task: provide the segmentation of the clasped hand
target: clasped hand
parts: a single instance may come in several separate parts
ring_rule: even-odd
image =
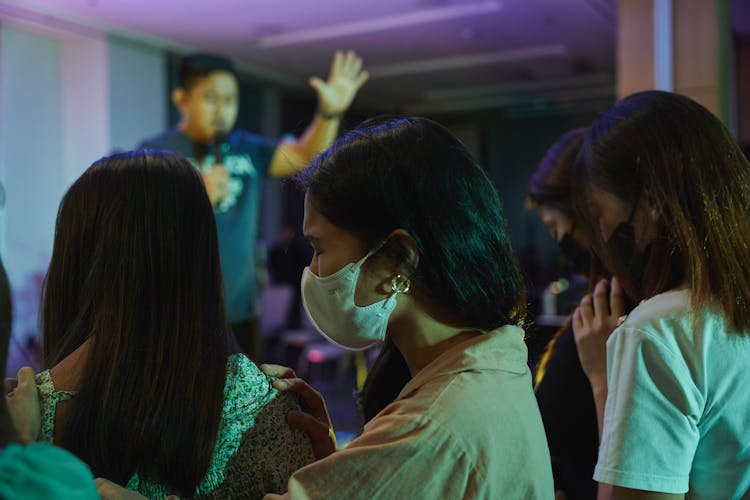
[[[594,388],[599,384],[606,384],[606,342],[613,331],[623,320],[625,312],[625,301],[623,291],[616,278],[612,278],[611,285],[604,279],[600,280],[596,285],[592,294],[585,295],[573,314],[572,323],[577,348],[582,368]]]

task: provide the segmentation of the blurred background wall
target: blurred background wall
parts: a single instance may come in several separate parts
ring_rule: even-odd
[[[527,268],[531,287],[543,287],[560,273],[558,249],[535,215],[524,210],[524,195],[531,173],[551,142],[567,129],[586,125],[619,96],[653,87],[689,94],[717,114],[745,145],[750,143],[750,2],[735,0],[431,0],[364,2],[345,0],[288,0],[284,2],[221,0],[186,2],[182,0],[0,0],[0,179],[5,191],[5,203],[0,214],[0,250],[11,280],[15,306],[14,342],[24,350],[37,339],[37,310],[42,281],[50,257],[56,211],[63,192],[92,161],[111,152],[132,148],[142,139],[175,124],[178,116],[169,99],[180,55],[197,50],[217,51],[233,58],[242,72],[240,117],[236,126],[271,136],[303,131],[315,108],[314,94],[306,85],[307,76],[326,74],[335,48],[354,49],[362,56],[372,75],[347,117],[343,128],[380,112],[428,115],[444,123],[466,142],[493,179],[504,203],[513,241]],[[272,245],[282,223],[301,223],[301,195],[291,183],[270,180],[264,188],[261,245]]]

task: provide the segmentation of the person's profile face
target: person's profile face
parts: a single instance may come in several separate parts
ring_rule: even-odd
[[[303,232],[314,252],[309,268],[317,277],[324,277],[333,274],[342,268],[347,264],[356,262],[366,255],[366,250],[356,236],[332,223],[314,208],[309,193],[305,195],[304,209]]]
[[[314,253],[309,266],[310,271],[320,278],[324,278],[337,272],[348,264],[359,262],[371,249],[364,246],[362,241],[352,233],[337,226],[316,210],[312,203],[309,193],[305,197],[304,209],[303,232],[306,238],[311,245]],[[390,293],[384,288],[385,282],[389,284],[394,275],[382,263],[378,263],[374,257],[370,257],[364,264],[355,288],[355,304],[359,306],[366,306],[383,299],[383,295]]]
[[[226,132],[232,129],[236,121],[239,103],[239,94],[238,83],[234,75],[225,71],[219,71],[202,78],[189,90],[184,91],[184,95],[179,107],[183,117],[183,130],[191,139],[201,142],[212,142],[217,133]]]
[[[592,222],[598,230],[603,241],[608,241],[620,224],[627,223],[632,213],[632,217],[629,223],[633,226],[635,235],[635,246],[638,251],[643,251],[647,245],[656,238],[657,224],[653,217],[648,216],[647,201],[645,195],[637,203],[622,199],[612,193],[592,185],[587,185],[585,191],[586,201]]]
[[[538,213],[543,224],[548,233],[557,241],[561,240],[565,234],[571,233],[573,229],[574,223],[573,219],[567,215],[561,210],[553,206],[545,204],[541,204],[538,208]]]
[[[580,229],[580,225],[576,224],[575,220],[569,215],[558,208],[549,204],[542,203],[538,208],[538,213],[543,224],[548,233],[559,243],[567,233],[578,243],[581,248],[588,249],[590,246],[588,239]]]

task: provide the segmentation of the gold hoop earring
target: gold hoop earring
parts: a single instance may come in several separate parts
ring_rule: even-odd
[[[392,292],[397,294],[402,293],[406,293],[410,290],[411,282],[409,278],[398,273],[391,281],[391,286]]]

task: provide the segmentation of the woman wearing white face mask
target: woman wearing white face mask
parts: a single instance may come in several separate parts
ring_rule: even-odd
[[[306,188],[304,231],[316,252],[301,284],[305,309],[316,326],[330,341],[357,350],[384,341],[382,352],[369,377],[361,400],[367,422],[361,435],[344,450],[333,452],[324,403],[313,389],[282,367],[265,366],[266,372],[287,378],[274,383],[280,388],[299,392],[309,403],[312,415],[289,414],[290,424],[311,429],[319,460],[293,474],[285,498],[552,498],[553,492],[549,456],[539,413],[533,395],[522,328],[525,300],[523,281],[506,232],[499,199],[488,177],[459,141],[442,126],[422,118],[387,118],[366,122],[340,140],[317,160],[303,181]]]

